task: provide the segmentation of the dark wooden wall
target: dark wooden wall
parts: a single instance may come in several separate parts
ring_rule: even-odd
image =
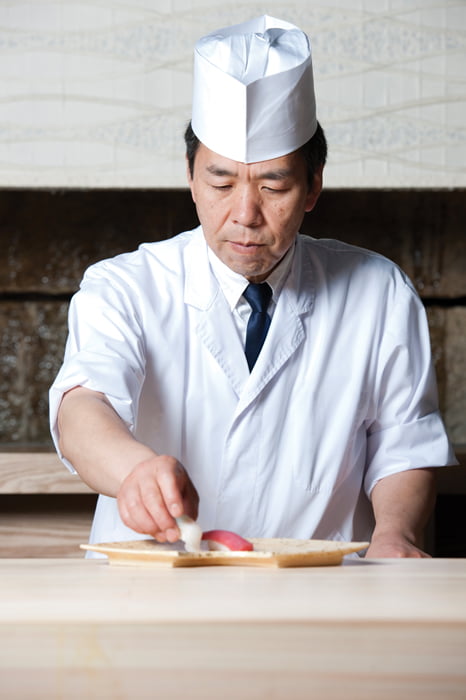
[[[66,333],[66,317],[69,298],[78,286],[84,269],[92,262],[137,247],[140,242],[166,238],[196,225],[196,216],[188,191],[69,191],[61,192],[12,190],[0,192],[0,444],[49,444],[47,417],[47,390],[60,365]],[[452,440],[456,443],[466,443],[466,197],[464,191],[325,191],[314,212],[307,215],[302,230],[317,237],[337,238],[378,251],[396,261],[414,281],[428,311],[442,407]]]
[[[165,239],[198,224],[189,191],[143,191],[139,190],[73,191],[2,190],[0,198],[0,450],[50,448],[47,391],[60,365],[66,336],[66,318],[69,299],[78,286],[84,269],[94,261],[136,248],[140,242]],[[307,215],[301,231],[314,236],[336,238],[380,252],[398,263],[413,280],[427,308],[442,410],[452,441],[459,446],[466,444],[466,202],[465,190],[336,191],[328,190],[323,192],[315,211]]]

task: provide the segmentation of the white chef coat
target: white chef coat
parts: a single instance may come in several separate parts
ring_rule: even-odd
[[[245,536],[367,540],[374,524],[369,496],[377,480],[402,470],[456,463],[438,411],[425,311],[411,284],[398,267],[378,254],[331,240],[318,240],[298,235],[291,267],[281,289],[265,344],[251,373],[226,299],[209,264],[206,242],[200,227],[163,242],[144,244],[137,251],[91,265],[70,305],[69,333],[64,362],[50,392],[51,429],[58,450],[57,412],[63,393],[78,384],[104,393],[137,438],[159,453],[174,455],[186,468],[200,496],[199,522],[203,529],[221,528],[236,531]],[[114,541],[141,537],[122,524],[114,498],[99,496],[90,541]]]

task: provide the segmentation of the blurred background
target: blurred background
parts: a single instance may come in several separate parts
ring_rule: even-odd
[[[303,232],[314,236],[337,238],[378,251],[396,261],[411,277],[427,309],[443,417],[461,460],[465,462],[466,420],[466,3],[462,0],[368,0],[233,2],[172,0],[0,0],[0,534],[10,534],[10,552],[21,530],[23,544],[35,537],[34,551],[45,547],[45,533],[53,513],[65,529],[74,521],[84,539],[95,497],[75,487],[54,487],[54,457],[43,459],[52,450],[48,427],[48,389],[60,365],[66,336],[66,309],[86,267],[96,260],[135,248],[143,241],[164,239],[198,223],[185,180],[183,132],[190,115],[193,45],[199,37],[215,29],[266,13],[297,24],[311,37],[318,115],[330,143],[322,199],[303,224]],[[442,470],[437,508],[427,534],[430,550],[439,556],[465,556],[466,481],[460,469]],[[63,545],[50,533],[50,551],[63,554]]]

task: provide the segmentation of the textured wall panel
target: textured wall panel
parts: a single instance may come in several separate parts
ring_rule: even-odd
[[[85,267],[95,260],[135,248],[141,241],[163,239],[195,224],[196,219],[189,193],[185,191],[87,191],[58,193],[14,190],[0,193],[0,446],[13,443],[19,445],[50,444],[47,420],[47,391],[62,361],[66,330],[67,297],[77,288]],[[338,238],[379,251],[398,262],[412,278],[427,303],[434,356],[438,376],[441,402],[447,426],[455,443],[466,443],[466,238],[464,234],[466,215],[466,198],[463,191],[391,191],[326,191],[316,208],[306,219],[302,230],[318,237]]]
[[[2,0],[0,7],[0,186],[103,187],[185,187],[182,134],[190,115],[192,54],[196,38],[216,28],[253,17],[265,11],[298,24],[311,35],[319,116],[329,138],[331,151],[325,182],[332,187],[414,186],[419,187],[464,187],[466,154],[466,3],[462,0],[339,0],[309,4],[308,0],[256,2],[164,0]]]
[[[61,364],[67,330],[67,303],[53,302],[0,302],[0,443],[20,443],[41,444],[50,442],[47,420],[48,412],[48,389]]]
[[[16,190],[0,192],[0,293],[25,293],[64,294],[76,290],[85,267],[96,260],[136,248],[140,242],[167,238],[198,224],[189,191],[70,191],[58,193]],[[305,219],[301,231],[319,238],[334,238],[375,250],[396,261],[413,280],[422,296],[429,298],[466,298],[466,236],[464,232],[466,217],[466,191],[340,191],[326,190],[315,208]]]
[[[134,249],[142,242],[164,239],[196,225],[197,220],[189,191],[176,192],[164,190],[149,191],[119,190],[107,191],[97,190],[60,192],[11,190],[0,192],[0,294],[28,294],[36,292],[50,295],[71,293],[76,290],[85,268],[95,261]]]
[[[428,309],[429,322],[433,355],[437,374],[439,390],[439,398],[442,409],[443,417],[451,439],[456,444],[466,445],[466,308],[460,306],[447,309],[432,307]]]
[[[0,446],[14,444],[51,445],[48,426],[48,390],[61,364],[66,334],[67,303],[61,302],[45,302],[26,302],[22,303],[0,302],[0,350],[2,361],[0,368]],[[466,444],[466,336],[464,332],[466,325],[466,309],[459,307],[448,308],[430,307],[428,311],[433,351],[439,386],[440,403],[451,439],[456,443]]]

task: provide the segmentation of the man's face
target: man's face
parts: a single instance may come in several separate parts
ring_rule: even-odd
[[[322,171],[315,176],[312,189],[308,188],[306,166],[303,156],[298,152],[270,160],[249,164],[241,163],[216,154],[201,143],[196,153],[193,176],[188,172],[188,179],[200,222],[208,245],[223,263],[252,282],[262,282],[283,257],[294,241],[305,213],[313,208],[321,191]]]

